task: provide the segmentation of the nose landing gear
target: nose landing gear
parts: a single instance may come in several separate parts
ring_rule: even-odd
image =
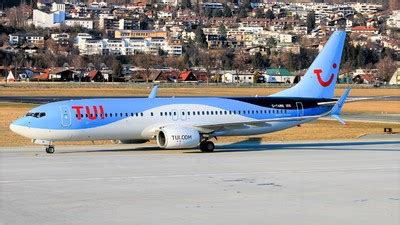
[[[46,150],[46,153],[51,154],[53,154],[55,150],[54,146],[52,145],[48,145],[50,146],[47,146],[45,150]]]

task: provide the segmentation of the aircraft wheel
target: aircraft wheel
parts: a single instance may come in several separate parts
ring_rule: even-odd
[[[53,154],[55,150],[54,146],[49,146],[47,147],[46,148],[46,153],[51,154]]]
[[[200,150],[203,152],[213,152],[215,148],[215,146],[213,142],[209,141],[202,141],[200,144]]]

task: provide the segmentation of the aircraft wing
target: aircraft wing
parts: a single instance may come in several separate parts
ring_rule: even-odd
[[[206,132],[212,132],[222,130],[227,130],[243,128],[252,127],[264,127],[271,126],[270,122],[271,123],[276,122],[282,122],[301,121],[317,119],[329,115],[331,115],[344,125],[344,121],[339,117],[343,104],[344,104],[351,89],[349,87],[344,93],[341,98],[334,102],[333,107],[327,112],[322,114],[310,116],[300,116],[277,118],[257,120],[253,120],[239,121],[223,123],[203,124],[198,124],[193,126],[201,131]]]
[[[221,123],[211,123],[213,124],[202,123],[193,125],[193,127],[203,131],[210,132],[222,130],[228,130],[246,128],[250,126],[253,127],[266,127],[271,126],[271,123],[276,122],[280,122],[301,121],[313,119],[317,119],[326,115],[327,114],[320,114],[322,115],[308,116],[296,117],[274,118],[270,119],[254,120],[237,121],[233,122]]]

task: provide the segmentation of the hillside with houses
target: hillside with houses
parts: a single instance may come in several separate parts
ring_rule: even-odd
[[[0,69],[1,79],[8,82],[19,81],[41,82],[48,81],[103,82],[166,82],[269,83],[284,83],[289,84],[298,82],[331,33],[337,30],[346,30],[348,37],[343,56],[341,73],[338,82],[348,83],[385,84],[399,79],[392,79],[399,67],[400,55],[400,7],[397,0],[380,3],[337,3],[250,1],[223,1],[209,2],[185,0],[129,1],[81,1],[75,0],[63,1],[39,0],[5,8],[0,11]]]

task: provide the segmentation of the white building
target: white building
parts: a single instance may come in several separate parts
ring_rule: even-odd
[[[303,25],[297,25],[293,27],[293,32],[297,34],[298,35],[307,35],[307,26]]]
[[[55,2],[53,2],[52,5],[51,11],[54,12],[61,11],[65,11],[65,4],[59,4]]]
[[[237,28],[238,31],[244,33],[249,33],[254,34],[261,33],[263,31],[263,27],[259,26],[241,26]]]
[[[59,11],[51,13],[46,13],[46,12],[35,9],[33,11],[33,22],[34,26],[46,28],[57,27],[65,23],[65,11]]]
[[[244,72],[240,72],[240,71],[236,73],[236,71],[229,71],[231,72],[227,72],[222,75],[222,82],[225,83],[254,83],[254,74],[252,74]]]
[[[44,35],[36,34],[10,34],[9,37],[9,43],[12,45],[20,45],[25,44],[25,43],[34,45],[39,47],[43,47],[44,43]]]
[[[168,11],[161,11],[157,12],[157,14],[158,18],[166,20],[164,19],[172,19],[173,17],[173,13]]]
[[[74,45],[78,47],[80,49],[85,47],[83,47],[84,45],[86,40],[90,40],[93,39],[93,36],[87,33],[78,33],[74,40]]]
[[[51,39],[52,39],[56,41],[63,40],[67,40],[71,37],[70,36],[68,33],[55,33],[51,34]]]
[[[387,19],[386,23],[388,27],[395,28],[400,28],[400,10],[393,11],[393,14]]]
[[[176,7],[178,4],[178,0],[158,0],[157,2],[162,4],[169,5]]]
[[[389,85],[400,85],[400,68],[398,68],[394,73],[392,77],[389,82]]]
[[[282,43],[292,43],[294,38],[294,36],[290,34],[280,34],[279,37],[279,42]]]
[[[65,24],[68,26],[75,27],[73,26],[78,26],[89,29],[93,29],[93,20],[89,19],[79,19],[73,18],[75,19],[71,19],[65,20]]]
[[[174,43],[170,43],[163,38],[123,38],[121,39],[101,39],[97,40],[89,39],[81,39],[78,44],[78,47],[81,55],[133,55],[139,53],[158,54],[159,50],[163,50],[165,52],[170,55],[182,55],[182,45]]]
[[[102,48],[103,50],[103,41],[101,40],[85,39],[81,39],[78,44],[79,52],[80,50],[80,55],[102,55],[103,53]]]
[[[372,14],[382,10],[382,8],[383,8],[381,4],[377,4],[361,3],[355,3],[351,5],[354,9],[356,11],[362,14]]]
[[[52,39],[58,43],[58,44],[63,45],[69,45],[69,43],[70,35],[67,33],[53,33],[55,34],[51,34],[51,39]]]

